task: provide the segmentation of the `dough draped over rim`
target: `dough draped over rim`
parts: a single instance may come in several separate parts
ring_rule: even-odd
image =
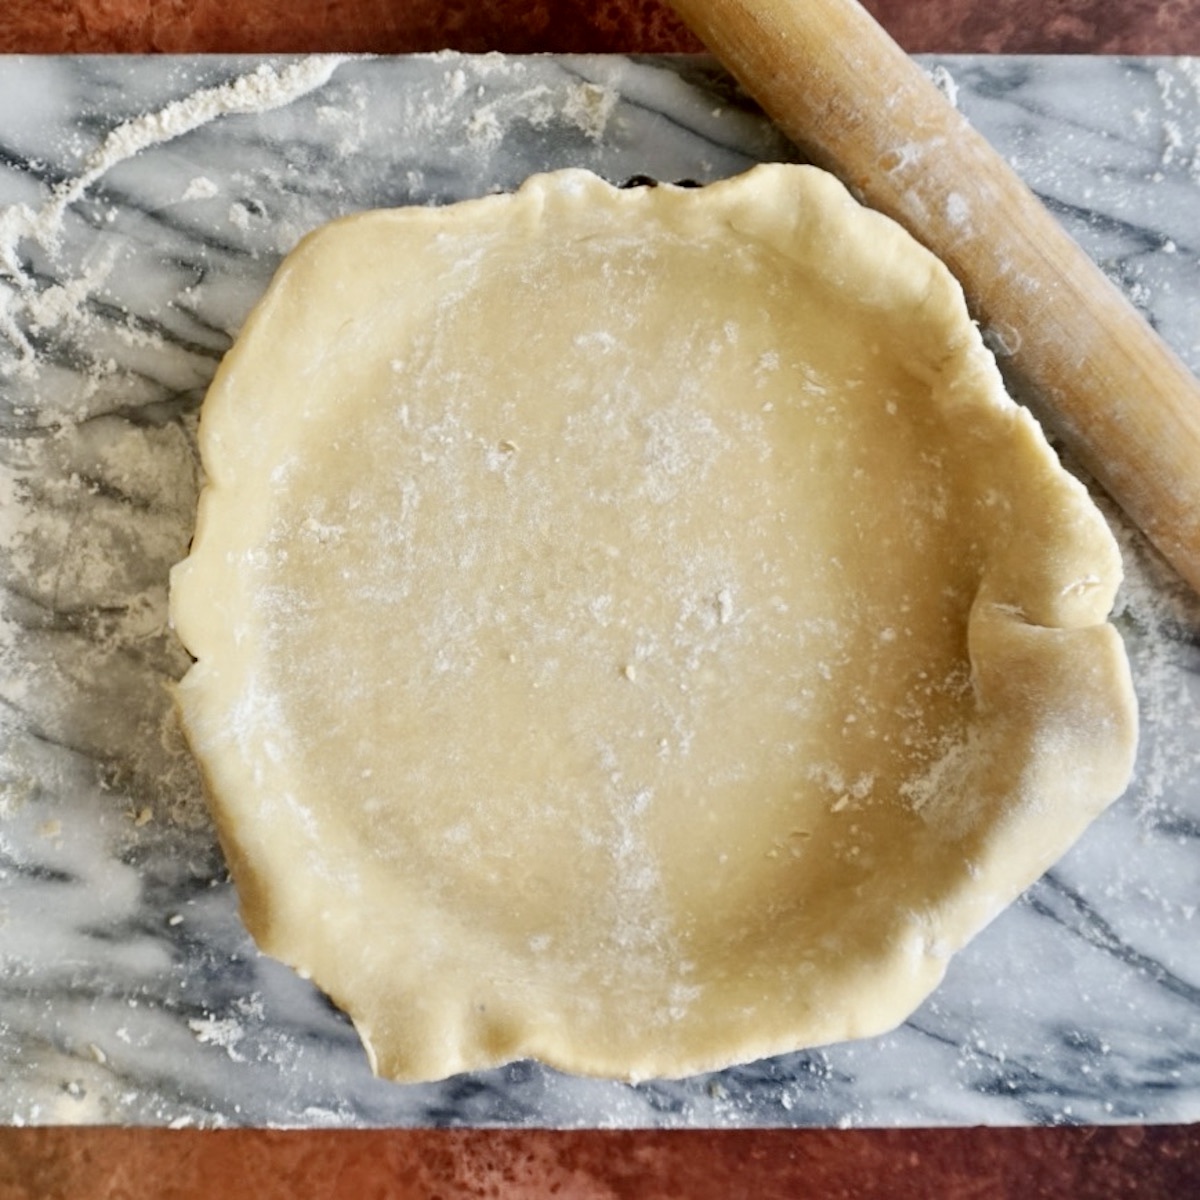
[[[1084,488],[1060,466],[1033,418],[1010,400],[948,270],[893,222],[858,205],[834,178],[808,166],[764,165],[706,188],[616,188],[581,170],[534,176],[512,195],[349,216],[312,233],[287,259],[220,369],[201,410],[200,441],[206,477],[192,550],[172,575],[172,621],[195,660],[177,695],[251,932],[263,950],[309,976],[353,1018],[376,1072],[398,1080],[432,1079],[528,1056],[572,1072],[631,1078],[681,1075],[893,1028],[939,983],[951,955],[1063,853],[1130,779],[1137,716],[1125,653],[1108,616],[1122,571],[1116,544]]]

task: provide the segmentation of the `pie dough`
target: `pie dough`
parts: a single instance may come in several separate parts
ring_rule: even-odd
[[[1009,399],[948,271],[891,221],[859,206],[835,179],[810,167],[767,165],[705,188],[616,188],[578,169],[534,177],[512,196],[351,216],[311,234],[289,257],[221,368],[202,409],[200,440],[207,479],[191,554],[173,574],[173,622],[197,661],[177,689],[182,716],[205,777],[248,927],[263,949],[309,976],[351,1015],[379,1075],[417,1081],[531,1056],[568,1071],[631,1078],[679,1075],[893,1028],[937,985],[952,953],[1058,858],[1129,780],[1136,738],[1135,704],[1122,642],[1106,620],[1122,570],[1114,540],[1082,486],[1062,470],[1033,419]]]

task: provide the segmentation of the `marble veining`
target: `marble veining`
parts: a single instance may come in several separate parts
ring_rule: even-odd
[[[617,182],[639,175],[706,182],[794,152],[711,61],[694,59],[439,57],[261,61],[241,58],[0,59],[0,1056],[0,1118],[6,1122],[323,1126],[859,1126],[1187,1121],[1200,1118],[1200,977],[1196,909],[1200,892],[1200,605],[1102,497],[1128,562],[1118,621],[1134,662],[1144,733],[1135,784],[1063,860],[951,962],[946,982],[901,1028],[884,1037],[800,1053],[684,1081],[626,1085],[564,1076],[529,1063],[423,1086],[374,1081],[349,1022],[289,970],[257,954],[247,935],[165,690],[188,660],[166,625],[167,569],[186,552],[199,482],[194,436],[197,408],[218,361],[285,251],[318,222],[367,206],[446,202],[516,185],[534,170],[584,165]],[[972,122],[993,141],[1194,370],[1200,367],[1200,64],[1193,60],[963,58],[922,60]]]

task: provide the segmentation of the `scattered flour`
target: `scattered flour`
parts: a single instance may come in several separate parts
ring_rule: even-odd
[[[564,116],[591,139],[598,142],[603,136],[618,98],[617,93],[611,89],[592,83],[582,83],[569,92],[563,111]]]
[[[183,525],[169,514],[160,524],[161,498],[190,461],[174,426],[133,431],[93,421],[23,447],[24,461],[7,457],[0,467],[0,546],[6,573],[33,581],[33,600],[55,606],[66,596],[84,597],[88,611],[59,614],[78,626],[54,631],[55,646],[81,647],[73,662],[55,648],[42,666],[29,667],[34,634],[7,615],[0,620],[0,697],[19,706],[77,692],[120,709],[129,655],[161,655],[166,595],[159,582],[127,574],[137,560],[156,570],[181,555],[172,530]],[[325,84],[344,58],[322,55],[279,70],[266,66],[220,87],[208,89],[117,126],[100,143],[77,176],[53,188],[43,204],[0,207],[0,335],[18,351],[17,371],[41,369],[30,335],[85,321],[87,309],[115,268],[113,254],[101,249],[71,278],[40,286],[21,259],[25,243],[55,255],[67,210],[116,164],[222,116],[275,109]],[[1180,630],[1200,629],[1200,607],[1118,513],[1106,508],[1125,557],[1127,578],[1118,601],[1118,620],[1136,633],[1129,640],[1145,723],[1159,735],[1146,745],[1135,793],[1140,812],[1148,816],[1200,777],[1200,714],[1178,663],[1188,649]],[[467,137],[476,151],[499,148],[509,123],[520,120],[537,129],[562,119],[593,141],[604,137],[618,98],[612,89],[581,82],[558,104],[539,87],[484,104],[461,67],[447,72],[448,95],[427,103],[426,118],[446,123],[468,105]],[[1184,117],[1195,105],[1180,89],[1200,90],[1200,63],[1182,62],[1155,75],[1163,105],[1162,165],[1186,168],[1200,181],[1200,129]],[[187,1022],[198,1043],[223,1048],[233,1062],[245,1061],[246,1025],[236,1017],[207,1016]],[[838,813],[870,798],[872,779],[846,779],[827,771],[821,778]],[[659,883],[637,859],[632,824],[618,844],[617,857],[649,898]],[[150,725],[130,723],[121,750],[137,741],[178,739],[177,729],[151,727],[163,710],[154,708]],[[708,602],[718,625],[736,620],[735,594],[722,586]],[[220,193],[214,181],[199,175],[183,190],[181,201],[207,201]],[[96,713],[84,713],[78,696],[66,708],[100,739],[113,731]],[[954,105],[958,87],[949,72],[935,67],[933,79]],[[156,764],[174,770],[186,757],[177,743]],[[229,221],[244,228],[252,214],[237,204],[229,210]],[[0,815],[20,798],[0,786]],[[99,361],[94,367],[96,387],[116,364]],[[43,558],[39,547],[62,547],[57,563]],[[87,692],[86,683],[108,678],[113,686]],[[637,683],[636,666],[626,664],[626,682]],[[947,758],[930,770],[950,770],[953,747]],[[322,119],[339,119],[331,108]]]
[[[1200,693],[1190,694],[1188,685],[1196,679],[1195,637],[1200,628],[1200,600],[1173,572],[1146,540],[1105,496],[1096,496],[1121,547],[1126,575],[1117,596],[1113,617],[1125,636],[1138,695],[1143,736],[1136,778],[1131,793],[1141,818],[1153,822],[1162,806],[1176,803],[1181,795],[1190,794],[1200,781]],[[1190,654],[1193,658],[1189,670],[1181,661]]]
[[[953,192],[946,197],[946,215],[951,224],[958,229],[970,224],[971,214],[969,201],[959,193]]]
[[[113,128],[85,161],[82,172],[54,187],[42,205],[16,204],[0,209],[0,335],[14,346],[20,355],[15,369],[28,375],[36,369],[36,354],[21,321],[37,314],[37,306],[45,304],[37,285],[20,259],[22,243],[31,242],[53,256],[59,250],[63,221],[68,208],[82,198],[93,185],[118,164],[155,145],[170,141],[224,115],[265,112],[282,106],[324,85],[347,56],[326,55],[303,58],[278,70],[269,64],[220,86],[200,90],[159,110],[129,120]],[[94,290],[95,278],[58,284],[56,322],[82,312],[82,304]],[[216,192],[210,180],[194,180],[183,198],[202,199]],[[15,370],[10,362],[0,367],[0,372]]]
[[[589,82],[583,82],[568,89],[564,100],[560,101],[558,93],[543,83],[520,92],[504,93],[495,99],[475,107],[466,120],[467,141],[477,151],[492,151],[499,147],[507,130],[516,122],[524,122],[536,129],[543,129],[560,120],[577,129],[594,142],[602,138],[619,97],[613,89]],[[466,91],[461,69],[450,74],[453,83],[450,93],[451,98]]]
[[[235,202],[229,206],[228,217],[229,223],[239,229],[244,231],[250,228],[252,217],[250,210],[247,206],[241,203]]]
[[[266,65],[218,87],[208,88],[125,122],[103,136],[76,176],[53,187],[41,205],[15,204],[0,208],[0,338],[10,343],[0,368],[13,384],[4,396],[9,416],[0,441],[0,561],[8,584],[0,626],[0,713],[20,731],[96,760],[107,785],[140,796],[130,807],[130,826],[156,836],[155,816],[193,827],[201,811],[199,782],[161,683],[182,673],[187,658],[167,628],[167,571],[186,551],[199,481],[188,424],[157,413],[163,391],[195,391],[212,371],[209,359],[167,346],[159,332],[104,310],[103,291],[120,265],[116,240],[100,238],[69,265],[47,271],[37,259],[61,260],[63,224],[69,208],[118,163],[224,115],[265,111],[282,106],[324,84],[344,58],[323,56],[298,60],[280,69]],[[0,804],[16,803],[34,784],[22,757],[28,737],[22,735],[0,749]],[[219,189],[200,175],[187,186],[183,200],[210,199]],[[145,405],[141,418],[131,422],[118,414]]]
[[[928,73],[931,80],[942,93],[952,107],[958,108],[958,85],[951,72],[944,65],[938,64],[930,69]]]
[[[217,195],[219,190],[217,185],[210,179],[200,175],[191,181],[180,198],[184,202],[211,199]]]
[[[201,1018],[189,1019],[188,1026],[201,1044],[222,1047],[225,1051],[233,1062],[245,1062],[244,1055],[238,1051],[237,1046],[244,1039],[246,1031],[240,1022],[232,1018]]]
[[[1167,167],[1178,164],[1186,167],[1192,180],[1200,181],[1200,121],[1193,117],[1190,123],[1186,115],[1195,111],[1197,102],[1200,98],[1200,62],[1185,59],[1172,63],[1170,70],[1164,66],[1154,73],[1163,111],[1161,165]]]

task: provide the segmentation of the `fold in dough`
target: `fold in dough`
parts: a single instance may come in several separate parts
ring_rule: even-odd
[[[835,179],[809,167],[768,165],[702,189],[617,188],[576,169],[532,178],[516,193],[442,207],[363,213],[318,230],[289,257],[221,368],[203,407],[199,436],[207,478],[191,555],[173,574],[173,621],[196,660],[177,694],[251,931],[263,949],[312,977],[355,1021],[376,1072],[400,1080],[429,1079],[530,1055],[567,1071],[624,1077],[675,1076],[894,1027],[932,990],[954,952],[1062,854],[1129,780],[1136,738],[1135,704],[1121,640],[1106,620],[1121,573],[1116,543],[1081,485],[1061,469],[1035,422],[1009,399],[947,270],[892,222],[857,205]]]

